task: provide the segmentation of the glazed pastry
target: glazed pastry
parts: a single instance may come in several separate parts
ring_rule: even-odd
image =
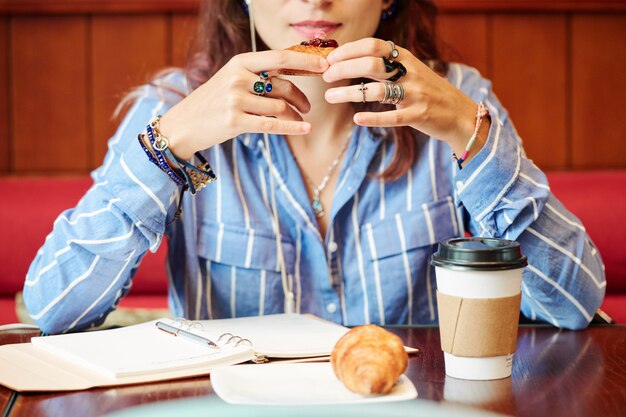
[[[375,325],[366,325],[353,328],[338,341],[333,350],[331,357],[332,366],[336,376],[347,388],[356,393],[364,395],[385,394],[389,392],[406,369],[409,360],[401,339],[394,334]]]
[[[317,37],[308,41],[304,41],[300,44],[289,47],[288,50],[318,55],[326,58],[338,45],[334,39],[326,39],[321,37]],[[310,71],[286,69],[278,70],[278,74],[289,75],[321,75],[318,73],[310,72]]]

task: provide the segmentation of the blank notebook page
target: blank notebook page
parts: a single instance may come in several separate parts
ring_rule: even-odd
[[[38,347],[80,365],[115,378],[166,371],[192,368],[199,365],[218,364],[224,360],[241,356],[243,361],[248,360],[254,351],[248,346],[222,345],[220,349],[207,347],[185,338],[164,332],[156,328],[155,321],[116,329],[32,338],[32,343]],[[204,334],[205,336],[216,342],[220,334]],[[168,318],[160,321],[174,323]]]

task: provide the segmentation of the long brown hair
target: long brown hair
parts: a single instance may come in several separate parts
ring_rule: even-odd
[[[199,30],[195,45],[196,53],[191,56],[185,68],[191,87],[195,88],[208,80],[233,56],[251,50],[249,18],[241,0],[208,0],[202,2],[199,14]],[[438,10],[432,0],[395,0],[395,11],[393,15],[380,23],[374,37],[391,41],[406,48],[440,74],[447,72],[447,64],[440,57],[436,41],[435,21]],[[392,181],[404,175],[416,158],[415,130],[409,127],[392,128],[391,140],[396,143],[396,151],[393,160],[379,177],[385,181]],[[356,110],[381,111],[385,107],[379,103],[355,103]],[[269,49],[256,34],[257,50],[265,50]],[[354,80],[357,85],[362,80]]]

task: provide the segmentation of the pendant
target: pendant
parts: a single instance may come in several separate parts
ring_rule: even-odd
[[[325,211],[320,200],[317,198],[315,198],[312,203],[312,207],[315,215],[317,218],[321,218],[325,215]]]

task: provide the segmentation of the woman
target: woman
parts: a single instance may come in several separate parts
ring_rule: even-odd
[[[132,275],[145,252],[157,250],[165,233],[169,243],[170,306],[174,314],[196,319],[277,313],[285,311],[308,312],[347,325],[366,323],[435,323],[437,319],[434,276],[429,260],[439,241],[466,233],[518,240],[530,262],[524,274],[522,313],[564,328],[585,328],[603,299],[605,281],[601,259],[578,220],[552,196],[543,173],[527,159],[511,121],[491,90],[491,84],[471,68],[441,62],[433,38],[434,5],[418,0],[256,0],[251,4],[223,0],[206,2],[201,17],[200,52],[183,71],[170,72],[136,91],[133,106],[110,143],[105,163],[93,173],[94,185],[75,209],[63,213],[30,268],[23,295],[32,318],[48,333],[70,331],[101,323],[130,288]],[[321,31],[341,45],[326,58],[283,49],[316,36]],[[193,195],[181,192],[180,183],[201,188],[213,178],[199,158],[205,157],[220,179]],[[277,76],[284,69],[311,71],[319,76]],[[256,25],[256,36],[251,38],[248,21]],[[249,52],[258,43],[260,52]]]

